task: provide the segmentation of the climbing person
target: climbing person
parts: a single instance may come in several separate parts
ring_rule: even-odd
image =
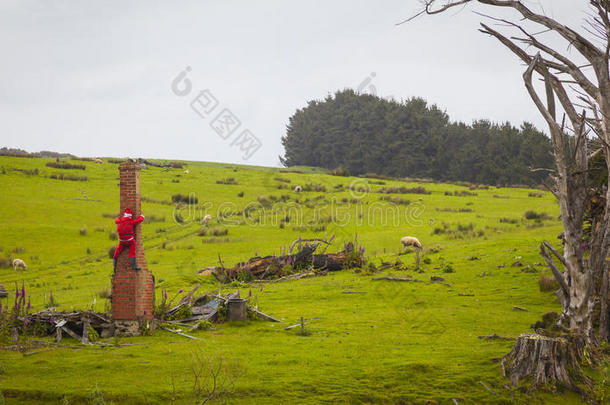
[[[132,210],[126,207],[124,214],[120,217],[116,218],[115,222],[117,225],[117,231],[119,235],[119,243],[113,256],[114,271],[116,274],[117,259],[124,248],[129,247],[129,256],[132,269],[136,270],[140,270],[141,268],[137,266],[136,259],[136,245],[134,235],[134,226],[140,223],[144,220],[143,214],[133,220],[132,215]]]

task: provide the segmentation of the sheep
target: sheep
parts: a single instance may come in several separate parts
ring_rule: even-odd
[[[184,171],[184,174],[188,175],[190,173],[188,169]]]
[[[24,261],[20,259],[14,259],[12,263],[15,271],[20,267],[24,269],[25,271],[27,268],[27,267]]]
[[[210,216],[212,215],[206,214],[203,219],[202,221],[203,225],[207,225],[210,220],[211,222],[212,217]]]
[[[298,193],[302,191],[302,187],[300,185],[296,185],[298,186],[295,186],[294,191],[296,193]]]
[[[93,161],[95,162],[93,163],[102,164],[103,162],[103,160],[99,158],[95,158]]]
[[[400,240],[404,248],[408,246],[412,246],[421,251],[422,247],[422,246],[419,240],[415,237],[409,236],[405,236]]]

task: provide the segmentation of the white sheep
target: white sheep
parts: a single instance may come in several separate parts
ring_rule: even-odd
[[[206,214],[203,219],[202,221],[203,225],[207,225],[210,220],[211,222],[212,217],[210,216],[212,215]]]
[[[409,236],[405,236],[400,240],[404,248],[408,246],[412,246],[419,250],[423,248],[419,240],[415,237]]]
[[[12,263],[15,271],[20,267],[24,269],[25,271],[27,268],[27,267],[24,261],[20,259],[14,259]]]
[[[302,191],[302,187],[300,185],[296,185],[298,186],[295,186],[294,191],[296,193],[298,193]]]
[[[184,171],[184,174],[188,175],[190,173],[188,169]]]
[[[102,164],[103,162],[103,160],[99,158],[95,158],[93,161],[95,162],[93,163]]]

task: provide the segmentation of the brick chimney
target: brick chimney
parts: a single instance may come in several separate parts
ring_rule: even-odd
[[[142,243],[142,226],[146,226],[146,221],[135,227],[136,261],[141,270],[137,271],[132,269],[129,262],[128,249],[124,249],[118,259],[116,273],[112,278],[112,316],[115,326],[115,334],[130,335],[138,335],[143,324],[149,325],[153,317],[153,304],[154,290],[152,273],[148,270]],[[123,213],[126,208],[131,208],[134,218],[141,214],[140,173],[140,163],[126,162],[119,165],[120,179],[120,212]]]

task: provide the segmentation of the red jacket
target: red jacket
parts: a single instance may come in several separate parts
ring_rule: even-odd
[[[140,223],[144,220],[144,216],[140,215],[140,216],[134,219],[130,217],[123,216],[116,218],[115,222],[117,225],[117,231],[119,235],[119,241],[129,241],[133,239],[134,231],[134,226]]]

